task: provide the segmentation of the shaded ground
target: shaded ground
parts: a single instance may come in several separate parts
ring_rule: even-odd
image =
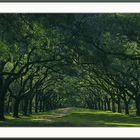
[[[79,127],[80,126],[98,127],[117,126],[139,126],[140,128],[140,117],[130,116],[118,113],[113,113],[109,111],[97,111],[90,109],[72,108],[61,108],[63,109],[59,109],[43,113],[40,113],[32,115],[28,117],[25,117],[21,116],[21,118],[17,119],[12,118],[11,116],[7,116],[7,120],[5,121],[0,121],[0,126],[42,126],[46,127],[55,126],[61,127],[60,126],[72,127],[75,126]]]

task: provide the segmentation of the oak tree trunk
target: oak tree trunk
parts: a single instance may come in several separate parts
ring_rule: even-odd
[[[19,109],[20,100],[16,98],[14,104],[13,113],[13,117],[18,118],[19,116],[18,117]]]
[[[140,94],[136,95],[135,99],[136,105],[136,115],[139,116],[140,116]]]

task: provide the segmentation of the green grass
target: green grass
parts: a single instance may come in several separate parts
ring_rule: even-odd
[[[17,119],[12,118],[11,116],[7,116],[7,120],[5,121],[0,121],[0,126],[27,126],[25,127],[32,126],[42,126],[46,127],[55,126],[64,126],[69,127],[69,126],[73,127],[74,126],[78,127],[82,126],[97,127],[106,127],[111,126],[124,127],[122,126],[129,127],[140,127],[140,117],[132,116],[125,115],[120,113],[113,113],[109,111],[98,111],[90,109],[74,108],[69,108],[67,111],[64,107],[63,109],[59,109],[43,113],[40,113],[28,116],[29,117],[25,117],[21,116],[21,118]]]
[[[101,127],[114,126],[138,126],[136,127],[140,126],[140,117],[130,116],[119,113],[113,113],[110,111],[97,111],[89,109],[77,109],[73,110],[71,115],[63,117],[60,121],[71,122],[75,125],[78,126],[97,126]]]

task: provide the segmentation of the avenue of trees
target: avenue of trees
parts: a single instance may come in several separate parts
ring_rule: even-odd
[[[115,112],[124,112],[128,115],[130,110],[134,110],[137,116],[140,116],[140,29],[140,14],[115,14],[0,14],[0,120],[4,120],[6,114],[11,114],[15,117],[18,118],[21,113],[26,116],[34,113],[43,112],[57,108],[73,106],[78,107],[82,107],[100,110],[109,110]]]

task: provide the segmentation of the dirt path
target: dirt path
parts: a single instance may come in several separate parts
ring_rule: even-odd
[[[32,120],[39,121],[45,121],[49,122],[54,120],[58,118],[61,118],[70,114],[72,109],[73,108],[63,108],[62,111],[58,112],[57,112],[54,114],[48,115],[44,115],[39,119],[34,119]]]
[[[71,108],[64,108],[62,112],[59,112],[58,115],[57,113],[55,117],[62,117],[70,114],[70,111],[73,109]]]
[[[69,115],[71,110],[73,109],[71,108],[65,108],[61,111],[63,112],[59,112],[53,115],[49,115],[50,117],[48,118],[54,118],[52,119],[62,117]]]

